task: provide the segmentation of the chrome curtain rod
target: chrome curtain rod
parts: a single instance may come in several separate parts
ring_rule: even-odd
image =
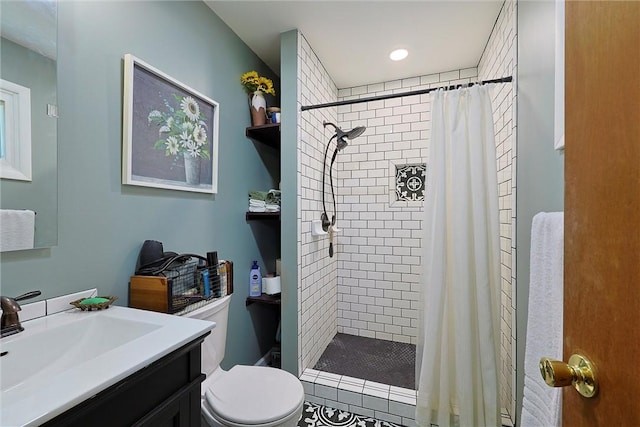
[[[401,97],[425,94],[440,89],[447,90],[451,90],[463,87],[464,86],[472,86],[478,83],[471,83],[467,84],[460,84],[448,86],[425,89],[407,92],[382,95],[364,98],[346,100],[307,106],[302,106],[300,111],[305,111],[315,109],[337,106],[348,105],[372,101],[389,99]],[[507,83],[513,80],[512,76],[502,78],[482,81],[481,84],[500,83]]]

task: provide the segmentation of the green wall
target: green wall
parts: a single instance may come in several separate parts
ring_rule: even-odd
[[[253,364],[270,346],[274,338],[264,333],[274,328],[260,310],[245,307],[251,260],[274,260],[273,246],[263,244],[264,232],[246,223],[247,192],[252,189],[269,189],[275,184],[263,162],[264,156],[245,135],[245,127],[251,124],[247,98],[239,82],[240,74],[253,69],[272,78],[274,73],[202,2],[160,1],[131,2],[63,1],[59,3],[58,82],[58,247],[1,254],[0,286],[2,295],[15,295],[33,289],[43,290],[42,299],[95,287],[103,294],[118,295],[120,305],[127,305],[128,277],[133,274],[138,253],[144,240],[150,239],[162,241],[166,251],[201,253],[217,249],[220,258],[233,260],[235,265],[235,292],[231,302],[225,368],[238,363]],[[218,195],[212,195],[121,185],[121,172],[123,56],[126,52],[131,54],[220,103]],[[268,104],[277,106],[277,101],[268,97]]]
[[[517,231],[517,273],[516,308],[517,322],[516,391],[517,423],[521,416],[524,379],[524,360],[528,305],[530,265],[531,228],[533,216],[539,212],[564,211],[564,156],[553,148],[554,130],[554,71],[555,15],[554,2],[518,1],[518,66],[517,89],[517,197],[516,203]]]
[[[281,35],[281,75],[283,84],[282,91],[281,156],[282,192],[282,206],[281,219],[283,224],[291,224],[282,228],[281,234],[282,268],[282,277],[283,285],[281,314],[282,318],[282,368],[296,375],[300,375],[298,367],[298,319],[298,290],[299,286],[298,267],[299,258],[298,247],[298,149],[298,30],[291,30]]]

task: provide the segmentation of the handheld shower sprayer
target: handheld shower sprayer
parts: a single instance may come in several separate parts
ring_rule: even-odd
[[[363,134],[366,129],[364,126],[359,126],[347,132],[345,132],[333,123],[324,121],[322,125],[326,128],[329,125],[333,127],[335,131],[334,135],[330,138],[327,144],[324,155],[322,181],[322,197],[323,211],[321,215],[321,221],[322,229],[330,234],[329,255],[333,257],[333,240],[332,236],[333,230],[329,228],[335,225],[336,217],[336,202],[332,174],[332,167],[339,151],[342,151],[348,144],[347,139],[354,139]],[[327,157],[332,139],[336,139],[336,144],[329,167],[329,176],[333,206],[333,214],[330,221],[326,210],[325,195],[325,182]]]

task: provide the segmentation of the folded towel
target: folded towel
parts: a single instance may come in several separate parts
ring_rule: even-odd
[[[280,211],[280,205],[276,205],[268,204],[265,207],[265,208],[267,211],[276,212]]]
[[[520,426],[539,426],[552,427],[561,425],[561,389],[546,386],[539,370],[539,361],[542,356],[562,360],[563,304],[563,212],[556,213],[540,213],[534,216],[532,224],[531,240],[528,318],[525,347],[523,409]]]
[[[35,212],[30,210],[3,210],[0,210],[0,251],[11,251],[34,248],[35,222]]]
[[[251,206],[255,206],[264,207],[266,204],[266,202],[264,201],[254,199],[250,199],[249,201],[249,205]]]
[[[250,200],[264,201],[271,204],[280,204],[281,196],[281,191],[279,190],[272,189],[268,191],[261,191],[255,190],[249,191],[248,195]]]
[[[253,206],[249,206],[249,212],[266,212],[266,208],[264,207]]]
[[[250,199],[265,201],[267,197],[268,193],[269,192],[263,191],[253,190],[248,193]]]

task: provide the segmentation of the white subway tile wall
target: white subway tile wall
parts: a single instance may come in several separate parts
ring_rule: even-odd
[[[399,164],[429,163],[430,113],[429,94],[338,107],[338,121],[344,130],[363,125],[368,127],[363,136],[350,142],[338,159],[338,227],[344,231],[338,238],[338,332],[402,342],[416,343],[418,297],[421,263],[421,233],[423,212],[422,203],[395,202],[393,170]],[[515,113],[515,92],[512,84],[498,84],[491,89],[495,122],[499,192],[502,290],[501,325],[501,405],[513,413],[515,406],[513,381],[515,368],[513,357],[515,334],[514,298],[515,272],[512,267],[515,251],[515,240],[511,238],[515,217]],[[338,90],[338,99],[353,99],[516,75],[515,3],[506,2],[478,67]]]
[[[510,414],[515,415],[516,398],[515,393],[515,354],[516,332],[515,299],[516,285],[515,257],[516,251],[515,226],[516,214],[515,206],[516,194],[516,124],[515,120],[516,96],[515,84],[497,84],[492,91],[497,150],[501,244],[502,281],[501,308],[501,364],[500,368],[501,396],[501,405],[508,410]],[[478,67],[478,76],[484,80],[517,75],[517,58],[516,54],[517,38],[516,30],[517,2],[506,1],[496,23]]]
[[[418,295],[421,260],[421,233],[423,210],[419,204],[393,203],[394,182],[389,173],[399,164],[429,163],[430,112],[429,95],[419,95],[338,107],[310,110],[298,115],[299,191],[298,229],[299,277],[299,372],[314,366],[330,340],[338,332],[402,342],[416,343]],[[477,69],[470,68],[344,89],[337,88],[302,34],[298,35],[298,106],[380,95],[516,75],[516,4],[506,1]],[[492,93],[497,145],[502,268],[501,377],[501,404],[511,414],[515,414],[515,315],[515,241],[514,237],[515,209],[515,92],[511,83],[493,86]],[[336,257],[329,259],[327,238],[311,236],[311,220],[317,220],[322,209],[322,169],[325,145],[332,133],[321,126],[324,119],[335,123],[345,130],[362,125],[367,126],[366,134],[349,142],[349,146],[338,155],[334,176],[337,180],[338,226],[342,231],[337,236]],[[344,387],[339,384],[336,398],[328,389],[330,380],[318,383],[318,392],[332,395],[315,398],[338,405],[358,398],[351,394],[358,385],[346,381]],[[359,400],[349,404],[355,413],[366,414],[357,410]],[[370,406],[380,402],[370,399]],[[332,203],[329,194],[325,201]],[[333,208],[328,205],[329,217]],[[368,396],[376,397],[373,391]]]
[[[311,221],[320,219],[322,208],[322,179],[324,152],[328,140],[332,134],[332,128],[323,129],[323,121],[336,122],[336,108],[325,108],[298,113],[298,224],[298,275],[299,279],[298,294],[298,356],[298,372],[303,372],[305,368],[314,366],[331,340],[337,333],[337,257],[328,257],[328,242],[326,237],[314,237],[311,233]],[[298,112],[302,105],[309,105],[337,101],[337,88],[303,35],[298,32]],[[331,203],[330,193],[326,199],[327,203]]]
[[[418,289],[421,270],[421,235],[423,216],[423,202],[397,202],[395,192],[395,168],[399,165],[426,163],[429,169],[430,108],[429,95],[425,94],[338,107],[338,120],[344,130],[363,125],[368,127],[363,136],[352,141],[338,158],[338,227],[344,231],[338,238],[338,332],[394,341],[415,343],[417,330]],[[478,72],[473,68],[338,90],[339,99],[361,98],[476,81]]]

